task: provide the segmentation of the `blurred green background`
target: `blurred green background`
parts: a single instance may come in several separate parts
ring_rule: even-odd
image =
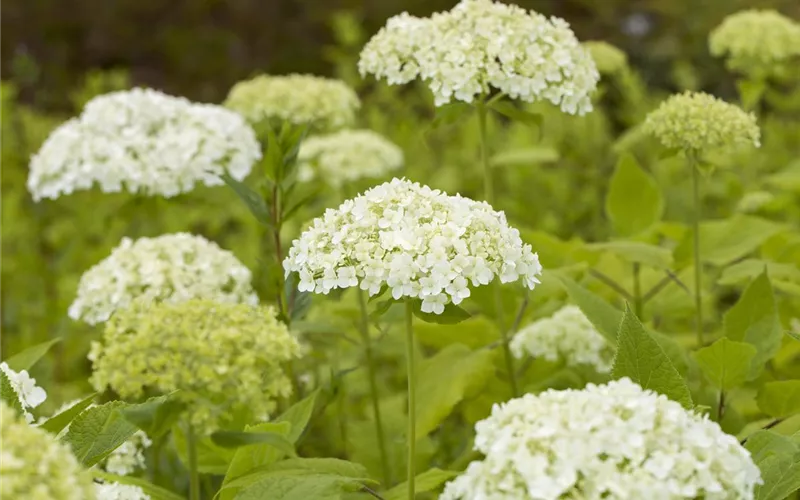
[[[431,130],[432,98],[423,86],[391,87],[358,77],[356,64],[361,46],[389,17],[405,10],[418,16],[450,8],[455,2],[439,0],[91,0],[5,0],[2,15],[2,356],[58,335],[65,339],[33,373],[52,395],[45,404],[53,407],[86,391],[88,345],[100,332],[66,317],[81,274],[107,256],[123,236],[137,237],[184,231],[204,235],[235,253],[254,273],[263,298],[264,269],[259,227],[231,190],[201,188],[176,198],[136,198],[126,193],[104,194],[94,190],[34,204],[26,188],[28,161],[54,127],[77,113],[93,95],[138,84],[200,101],[220,103],[233,83],[259,73],[308,72],[341,78],[358,90],[363,102],[358,125],[382,132],[405,150],[407,167],[403,175],[438,188],[480,197],[482,180],[478,162],[477,128],[472,121]],[[636,124],[666,95],[680,89],[701,89],[737,102],[735,79],[707,50],[707,35],[727,14],[746,8],[773,8],[800,20],[800,3],[794,0],[539,0],[518,2],[521,6],[568,19],[581,40],[605,40],[626,51],[632,69],[602,82],[594,113],[583,117],[564,116],[547,106],[535,106],[546,118],[540,143],[529,128],[495,119],[490,123],[491,145],[497,167],[498,205],[540,254],[545,269],[589,260],[609,276],[628,281],[628,269],[612,259],[597,259],[582,244],[615,236],[603,210],[609,179],[621,152],[632,151],[656,180],[666,199],[665,221],[651,237],[653,244],[666,238],[681,242],[690,208],[689,187],[681,162],[660,159],[653,143],[637,134]],[[719,159],[720,170],[708,181],[704,211],[708,218],[723,218],[741,211],[740,202],[748,192],[768,191],[771,201],[747,211],[797,228],[800,219],[800,186],[773,177],[800,156],[796,132],[800,123],[800,92],[795,85],[766,96],[759,118],[764,138],[760,151]],[[692,301],[672,284],[645,311],[645,320],[655,320],[665,331],[679,331],[692,315]],[[778,234],[765,243],[765,255],[781,263],[800,259],[800,241],[793,235]],[[309,219],[341,201],[337,192],[318,197],[285,229],[284,238],[291,241]],[[562,290],[544,285],[534,294],[531,315],[546,313],[564,300]],[[717,290],[716,306],[735,300],[739,287]],[[678,252],[678,272],[688,272],[686,252]],[[348,188],[351,193],[377,182],[374,178]],[[661,276],[644,275],[645,285],[653,285]],[[614,299],[614,293],[602,288],[598,291]],[[786,319],[797,312],[785,307]]]

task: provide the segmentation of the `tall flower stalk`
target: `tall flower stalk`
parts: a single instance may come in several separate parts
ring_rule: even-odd
[[[407,434],[407,445],[408,449],[407,460],[407,496],[408,500],[414,500],[415,496],[416,458],[416,391],[415,346],[413,328],[413,305],[410,299],[406,299],[405,304],[405,317],[407,372],[408,411]]]

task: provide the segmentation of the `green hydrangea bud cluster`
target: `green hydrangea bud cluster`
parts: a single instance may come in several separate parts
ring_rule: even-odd
[[[628,61],[627,54],[613,45],[603,41],[589,41],[581,43],[583,47],[588,50],[600,74],[605,75],[613,75],[625,69],[628,65]]]
[[[30,425],[4,402],[0,402],[0,439],[2,446],[0,465],[0,498],[6,499],[45,500],[94,500],[96,496],[91,475],[80,464],[67,446],[57,441],[53,435]]]
[[[168,393],[178,390],[176,396],[188,406],[189,420],[200,432],[208,433],[227,424],[233,413],[249,412],[253,418],[264,418],[275,409],[276,398],[290,396],[292,387],[282,367],[284,363],[301,355],[301,345],[277,319],[273,308],[215,302],[202,299],[194,299],[180,304],[137,302],[128,309],[119,311],[106,324],[102,342],[94,342],[89,357],[93,362],[92,384],[98,391],[110,387],[124,399],[141,399],[148,392]]]
[[[732,70],[750,74],[756,73],[767,74],[771,73],[783,63],[794,57],[800,56],[800,24],[776,11],[751,9],[738,12],[725,18],[721,24],[711,32],[709,39],[709,49],[712,54],[719,57],[726,57],[728,67]]]
[[[230,91],[224,105],[230,109],[237,112],[250,122],[256,124],[266,120],[278,124],[284,121],[299,125],[308,125],[318,130],[333,130],[351,125],[355,119],[355,112],[361,106],[357,93],[342,81],[309,75],[292,74],[284,76],[262,75],[236,84]]]
[[[679,149],[686,151],[700,151],[740,143],[748,143],[760,147],[760,134],[755,115],[747,113],[740,108],[707,94],[698,92],[685,92],[670,97],[655,110],[648,115],[644,124],[644,130],[659,140],[665,147]]]

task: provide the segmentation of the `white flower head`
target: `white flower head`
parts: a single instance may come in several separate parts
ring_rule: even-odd
[[[139,430],[133,434],[130,438],[112,452],[104,461],[103,468],[110,473],[125,476],[145,468],[146,464],[144,455],[144,451],[151,446],[152,442],[144,431]]]
[[[599,74],[589,53],[581,46],[567,22],[559,18],[548,18],[535,12],[490,0],[463,0],[450,11],[433,14],[430,18],[417,18],[404,13],[389,19],[386,25],[365,46],[358,61],[361,75],[372,74],[390,84],[404,84],[418,78],[426,82],[434,95],[437,106],[456,100],[470,103],[478,96],[489,93],[494,89],[527,102],[549,101],[569,114],[583,114],[592,110],[590,95],[597,85]]]
[[[84,273],[80,281],[76,298],[69,309],[69,317],[92,324],[106,321],[118,309],[127,307],[136,299],[159,302],[178,303],[197,298],[204,298],[226,303],[243,303],[253,305],[258,304],[258,299],[251,286],[251,272],[231,252],[221,249],[217,244],[202,237],[184,233],[178,233],[134,240],[125,237],[108,257]]]
[[[170,96],[154,90],[137,88],[129,91],[114,92],[96,97],[88,103],[79,117],[69,120],[54,131],[31,160],[28,187],[34,199],[53,198],[92,188],[96,183],[105,192],[118,192],[124,189],[130,192],[170,197],[192,190],[197,182],[211,186],[224,183],[218,175],[226,172],[239,181],[248,175],[254,162],[262,156],[254,131],[238,114],[216,105],[193,103],[183,98]]]
[[[150,500],[151,498],[141,487],[133,485],[123,484],[115,482],[105,482],[101,483],[95,483],[96,496],[98,500]]]
[[[533,357],[539,357],[552,361],[564,360],[568,366],[581,365],[591,365],[600,373],[607,373],[611,370],[613,358],[613,349],[604,337],[600,334],[577,306],[567,304],[549,317],[538,320],[520,329],[511,342],[511,350],[518,359],[526,352]]]
[[[403,152],[399,147],[379,134],[369,130],[345,130],[326,135],[313,136],[302,142],[298,154],[298,166],[300,180],[309,181],[318,175],[328,184],[335,187],[366,177],[380,177],[403,166],[404,159]]]
[[[287,121],[297,125],[308,125],[317,130],[332,130],[348,126],[355,120],[355,112],[360,106],[360,101],[355,91],[342,81],[305,74],[292,74],[288,75],[261,75],[249,80],[240,82],[232,87],[224,104],[228,108],[239,113],[254,125],[265,120],[275,122]]]
[[[612,498],[677,500],[699,498],[710,500],[753,499],[755,486],[761,482],[760,472],[747,451],[734,436],[725,434],[717,423],[684,408],[679,404],[623,378],[604,385],[588,384],[584,390],[547,391],[537,395],[529,394],[494,407],[491,416],[476,424],[475,448],[486,456],[483,460],[471,463],[465,473],[446,485],[441,500],[472,499],[533,499],[542,500],[573,499],[596,500]]]
[[[422,311],[441,314],[448,303],[458,304],[469,295],[468,282],[473,286],[486,285],[496,277],[504,283],[520,280],[531,290],[539,282],[537,277],[542,269],[537,256],[520,238],[519,231],[509,226],[503,213],[495,211],[486,202],[477,202],[457,195],[453,196],[404,179],[393,179],[343,203],[338,209],[329,209],[296,240],[283,264],[286,273],[298,272],[300,290],[326,294],[334,289],[358,286],[374,296],[385,286],[389,288],[394,299],[417,298],[422,301]]]
[[[33,422],[33,416],[29,413],[29,409],[35,408],[43,403],[47,397],[46,391],[42,388],[36,385],[36,380],[30,376],[26,370],[22,370],[17,372],[10,368],[6,362],[1,362],[0,369],[8,379],[12,388],[17,396],[23,411],[23,415],[27,422]]]

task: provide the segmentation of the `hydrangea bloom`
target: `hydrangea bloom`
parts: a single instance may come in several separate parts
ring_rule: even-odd
[[[129,475],[137,471],[145,468],[145,463],[144,450],[151,446],[152,442],[144,431],[139,430],[133,434],[130,438],[112,452],[105,460],[102,466],[108,472],[119,475]]]
[[[562,359],[570,366],[583,364],[593,366],[599,373],[606,373],[611,370],[613,359],[613,349],[577,306],[566,305],[550,317],[538,320],[521,329],[514,337],[510,345],[515,357],[520,358],[526,352],[532,356],[554,361]]]
[[[261,75],[249,80],[237,83],[230,91],[224,105],[239,113],[252,123],[258,123],[265,120],[276,122],[287,121],[292,123],[309,125],[317,129],[327,130],[340,128],[350,125],[355,119],[355,112],[360,106],[360,102],[355,92],[342,81],[310,75],[293,74],[284,76]]]
[[[8,379],[19,400],[25,419],[29,422],[33,422],[33,416],[27,411],[36,407],[43,403],[47,397],[46,391],[42,388],[36,385],[36,380],[30,376],[26,370],[22,370],[19,372],[12,370],[4,361],[0,365],[0,369]]]
[[[292,272],[299,272],[299,290],[326,294],[334,289],[358,286],[375,296],[386,285],[395,299],[406,297],[422,299],[422,311],[441,314],[448,303],[457,304],[470,295],[469,283],[476,286],[489,284],[496,276],[504,283],[520,280],[530,289],[534,288],[541,270],[538,258],[529,245],[523,243],[517,230],[508,226],[504,213],[495,211],[486,203],[444,193],[406,180],[394,179],[345,202],[337,209],[330,209],[296,240],[283,264],[287,275]]]
[[[95,486],[98,500],[149,500],[152,498],[148,495],[138,486],[122,484],[114,482],[109,483],[96,483]]]
[[[0,454],[0,498],[7,499],[44,500],[95,500],[95,492],[91,477],[80,465],[68,447],[56,440],[54,436],[25,422],[19,415],[4,402],[0,402],[0,440],[2,447]]]
[[[219,174],[225,172],[240,180],[247,176],[254,162],[260,158],[261,151],[254,132],[240,116],[219,106],[193,103],[183,98],[173,97],[151,89],[134,89],[101,95],[88,103],[80,116],[64,123],[51,134],[31,161],[28,188],[34,199],[53,198],[79,190],[89,189],[97,183],[104,192],[128,191],[169,197],[191,190],[198,181],[207,185],[222,185]]]
[[[282,323],[277,321],[273,308],[221,303],[208,300],[194,299],[179,304],[136,302],[130,307],[117,313],[106,323],[102,343],[93,342],[90,354],[94,370],[90,383],[100,392],[109,386],[124,399],[137,399],[145,396],[145,388],[165,394],[178,390],[177,397],[188,405],[191,421],[201,431],[210,432],[227,421],[235,411],[249,410],[253,415],[259,416],[274,410],[276,398],[291,394],[291,383],[281,367],[288,361],[301,355],[301,346]]]
[[[450,11],[433,14],[431,18],[419,18],[403,13],[388,20],[387,24],[365,46],[358,61],[361,75],[371,74],[386,79],[389,84],[403,84],[419,78],[427,82],[437,106],[456,100],[472,102],[475,98],[494,89],[527,102],[547,100],[560,107],[565,113],[582,114],[592,110],[590,95],[596,86],[599,76],[592,58],[580,44],[566,22],[558,18],[548,18],[535,12],[489,0],[463,0]]]
[[[604,41],[588,41],[581,44],[588,50],[598,69],[601,74],[610,75],[614,74],[626,68],[628,64],[627,54],[618,48]]]
[[[739,143],[748,143],[760,147],[760,132],[754,114],[745,112],[740,108],[705,93],[685,92],[670,97],[655,110],[648,115],[644,124],[645,131],[655,137],[666,147],[697,151]]]
[[[125,237],[108,257],[84,273],[80,281],[76,298],[69,308],[69,317],[92,324],[105,321],[118,309],[126,307],[136,298],[176,303],[195,298],[207,298],[220,302],[258,304],[258,299],[251,286],[251,272],[231,252],[221,249],[217,244],[202,237],[183,233],[134,240]]]
[[[800,55],[800,24],[775,11],[750,9],[738,12],[725,18],[721,24],[711,32],[709,39],[710,50],[713,55],[727,57],[728,67],[748,73],[754,72],[769,72],[773,65],[780,64]]]
[[[380,177],[403,166],[404,159],[402,150],[396,145],[379,134],[369,130],[343,130],[332,134],[312,137],[302,142],[298,154],[299,178],[305,181],[312,179],[318,174],[327,184],[337,187],[364,177]]]
[[[627,378],[598,386],[590,384],[583,390],[550,390],[538,395],[529,394],[494,407],[491,416],[476,424],[475,448],[486,455],[485,459],[471,463],[465,473],[447,485],[440,499],[533,499],[546,500],[567,499],[598,500],[608,498],[642,499],[654,497],[666,500],[703,498],[707,500],[754,499],[754,486],[761,483],[760,471],[735,437],[723,433],[718,424],[685,409],[681,405],[651,391],[643,389]]]

